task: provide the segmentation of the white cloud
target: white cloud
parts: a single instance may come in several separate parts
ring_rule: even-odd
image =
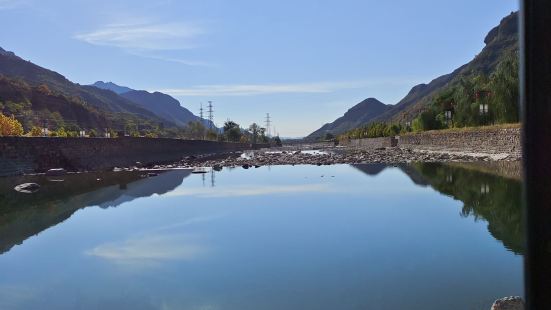
[[[164,261],[177,260],[192,260],[203,254],[207,251],[206,247],[198,243],[190,235],[172,234],[148,234],[143,236],[129,239],[122,242],[106,243],[98,246],[86,252],[87,255],[98,257],[117,263],[124,265],[138,266],[150,266]]]
[[[213,64],[206,62],[186,59],[153,54],[149,53],[144,53],[143,51],[137,52],[139,51],[129,51],[129,53],[136,56],[148,58],[158,60],[172,62],[182,64],[188,66],[195,66],[210,67],[214,66]]]
[[[249,96],[271,94],[300,93],[327,93],[349,89],[358,89],[387,84],[394,84],[412,83],[412,79],[391,79],[380,79],[376,80],[345,81],[335,82],[317,82],[305,83],[283,84],[234,84],[200,85],[184,88],[173,88],[159,90],[174,96]]]
[[[280,185],[252,186],[254,185],[233,186],[211,189],[213,188],[187,188],[183,187],[166,194],[165,196],[194,196],[202,198],[216,198],[231,197],[254,196],[264,195],[285,194],[297,194],[311,192],[329,192],[331,189],[329,184],[303,184],[301,185]]]
[[[131,50],[177,50],[188,49],[197,47],[196,38],[205,33],[204,29],[196,25],[189,23],[161,23],[139,22],[131,22],[129,23],[109,24],[87,33],[83,33],[75,35],[76,39],[95,45],[110,46]]]

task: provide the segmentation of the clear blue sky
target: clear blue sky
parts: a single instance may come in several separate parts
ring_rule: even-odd
[[[277,131],[283,136],[303,136],[341,115],[354,104],[368,97],[375,97],[385,103],[394,104],[413,86],[449,72],[472,59],[482,49],[484,36],[502,17],[519,8],[517,0],[464,0],[460,1],[412,0],[383,1],[379,0],[333,1],[293,0],[264,1],[252,0],[200,0],[188,1],[166,0],[0,0],[1,47],[35,63],[58,72],[75,82],[86,84],[99,80],[110,81],[136,89],[159,90],[176,96],[186,108],[197,114],[200,102],[213,101],[215,106],[215,122],[221,125],[228,117],[245,126],[253,122],[262,122],[266,112],[271,114]]]

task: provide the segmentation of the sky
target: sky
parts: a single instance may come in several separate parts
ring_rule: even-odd
[[[370,96],[388,104],[396,104],[416,84],[425,83],[470,61],[484,46],[483,40],[488,31],[512,11],[518,10],[518,0],[472,0],[452,1],[430,0],[342,0],[338,1],[290,0],[265,1],[247,0],[0,0],[0,46],[34,63],[60,73],[75,83],[90,84],[98,80],[109,81],[136,89],[165,92],[177,98],[183,106],[197,114],[201,103],[214,102],[214,122],[221,126],[225,120],[231,119],[246,127],[255,121],[262,125],[268,112],[273,120],[272,132],[285,137],[298,137],[306,135],[340,116],[355,104]]]

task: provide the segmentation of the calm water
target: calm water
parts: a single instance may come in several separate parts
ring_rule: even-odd
[[[44,178],[0,179],[0,309],[377,309],[488,309],[494,299],[510,295],[522,295],[522,237],[520,225],[520,181],[466,169],[437,164],[415,164],[396,167],[379,165],[289,166],[226,170],[214,174],[195,175],[185,171],[170,171],[151,178],[140,178],[139,173],[116,173],[67,176],[64,182],[51,182]],[[15,193],[11,188],[25,179],[43,184],[41,191],[31,195]]]

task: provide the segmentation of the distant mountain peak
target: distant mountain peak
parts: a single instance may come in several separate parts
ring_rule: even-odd
[[[10,51],[7,51],[0,47],[0,55],[12,57],[19,57],[15,55],[16,54]]]
[[[322,136],[327,133],[336,134],[340,134],[350,129],[370,123],[377,117],[393,107],[385,104],[373,97],[370,97],[360,102],[351,108],[342,116],[335,120],[334,122],[326,124],[308,136],[308,138],[317,138]]]
[[[92,86],[103,89],[110,90],[114,92],[119,95],[130,91],[134,90],[128,87],[118,85],[112,82],[108,82],[98,81],[91,85]]]

